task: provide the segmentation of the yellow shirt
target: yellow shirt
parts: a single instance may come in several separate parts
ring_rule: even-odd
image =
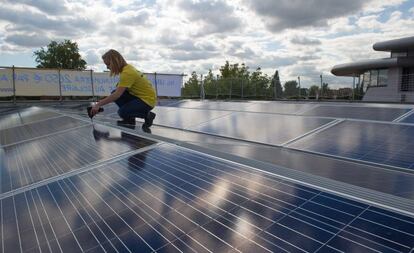
[[[120,75],[120,80],[118,84],[119,87],[126,87],[129,93],[139,98],[152,107],[155,107],[157,98],[155,90],[152,85],[150,81],[146,77],[146,76],[133,67],[133,66],[129,64],[124,66]]]

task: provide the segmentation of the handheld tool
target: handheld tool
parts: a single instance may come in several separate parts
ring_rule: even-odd
[[[88,106],[87,109],[88,116],[90,117],[92,124],[93,122],[93,118],[95,116],[91,114],[91,112],[92,106]],[[102,107],[100,109],[99,107],[98,113],[101,112],[105,111],[104,110]]]

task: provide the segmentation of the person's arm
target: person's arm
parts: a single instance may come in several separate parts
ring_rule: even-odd
[[[124,87],[120,87],[118,86],[115,91],[110,95],[99,101],[92,107],[91,112],[94,116],[97,112],[98,113],[100,107],[112,102],[113,102],[119,98],[125,91],[128,88]]]

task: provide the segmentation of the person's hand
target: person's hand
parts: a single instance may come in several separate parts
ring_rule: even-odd
[[[96,105],[92,107],[91,112],[92,116],[94,116],[99,112],[100,106]]]

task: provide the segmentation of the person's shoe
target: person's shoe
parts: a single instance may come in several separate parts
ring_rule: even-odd
[[[142,127],[142,131],[146,133],[151,133],[151,129],[150,128],[145,126],[145,124],[143,124]]]
[[[136,123],[135,118],[125,118],[127,119],[119,120],[118,119],[117,124],[120,125],[134,125],[135,127]]]
[[[143,127],[144,127],[148,128],[152,126],[153,122],[154,118],[155,120],[156,114],[150,111],[145,118],[145,123],[144,121]]]

